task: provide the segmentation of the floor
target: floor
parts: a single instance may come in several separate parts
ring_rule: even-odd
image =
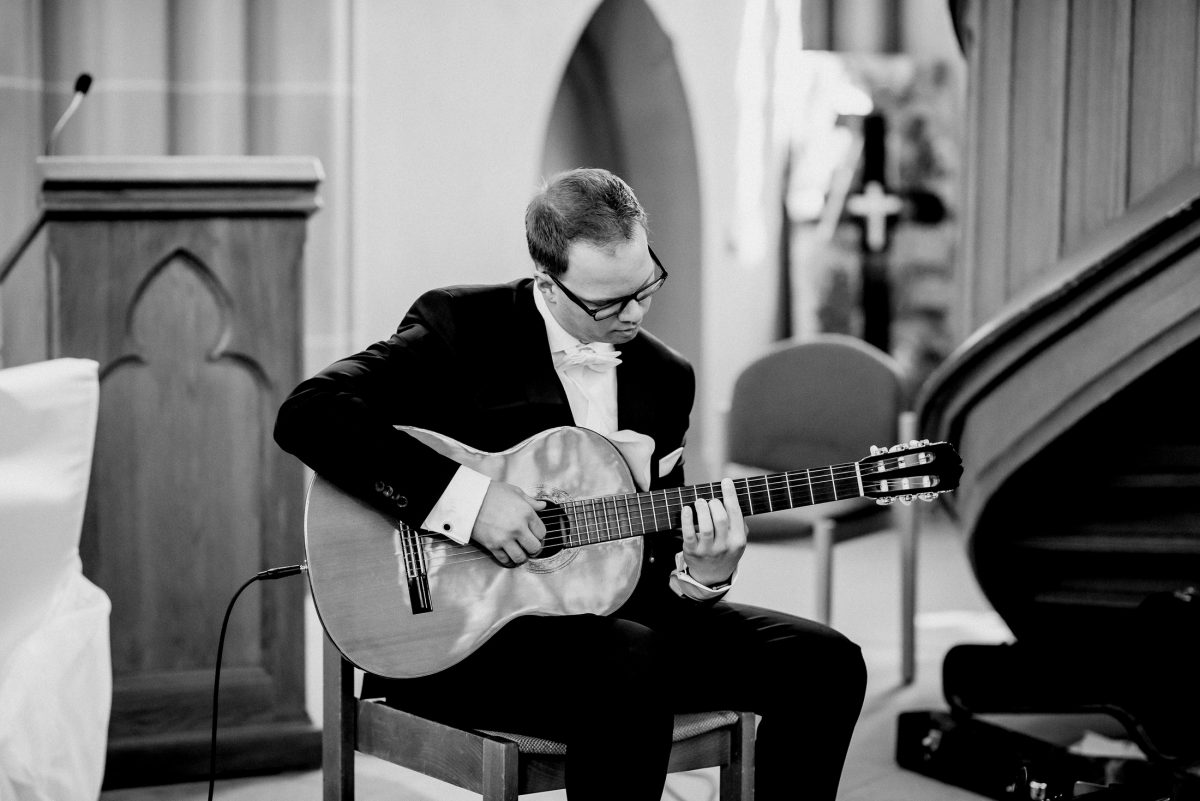
[[[972,801],[979,796],[901,769],[894,761],[896,717],[902,710],[946,708],[940,690],[940,664],[946,649],[960,642],[1001,642],[1009,635],[980,593],[970,571],[959,535],[934,507],[926,507],[920,543],[918,602],[918,666],[916,683],[905,687],[900,684],[898,539],[891,533],[872,535],[837,545],[835,553],[833,624],[864,647],[870,677],[866,701],[844,771],[839,801]],[[730,598],[808,616],[816,608],[811,589],[812,555],[807,541],[751,543]],[[464,801],[478,796],[361,755],[356,769],[358,801]],[[219,781],[215,797],[229,801],[318,801],[321,797],[321,772],[312,771],[259,778]],[[190,801],[207,798],[207,784],[197,783],[104,792],[100,801]],[[715,770],[671,776],[663,798],[672,801],[704,801],[715,798]],[[536,795],[546,801],[566,799],[563,792]]]

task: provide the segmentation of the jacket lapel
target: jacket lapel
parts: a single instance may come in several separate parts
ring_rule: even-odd
[[[652,367],[649,351],[640,332],[634,339],[620,347],[621,363],[617,368],[618,394],[618,428],[633,430],[655,438],[653,409],[647,388],[652,385],[648,372]]]

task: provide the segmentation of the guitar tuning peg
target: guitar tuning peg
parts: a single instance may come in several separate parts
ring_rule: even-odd
[[[875,456],[886,452],[886,449],[875,445],[870,445],[870,455]]]
[[[939,493],[933,492],[927,492],[916,495],[919,499],[926,502],[930,502],[936,499],[936,498]]]
[[[902,443],[891,446],[890,450],[889,448],[889,452],[896,452],[906,450],[908,446]]]
[[[876,499],[877,505],[886,506],[891,505],[895,499],[891,497],[884,497]]]
[[[897,498],[903,505],[907,506],[912,504],[913,500],[913,495],[904,495]]]
[[[914,439],[909,441],[909,448],[918,448],[922,446],[922,443],[919,441]],[[929,443],[924,443],[927,444]]]
[[[918,444],[921,447],[928,447],[932,442],[928,439],[921,439]]]

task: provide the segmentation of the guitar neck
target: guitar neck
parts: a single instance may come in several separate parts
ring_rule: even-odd
[[[721,483],[713,482],[682,487],[570,501],[555,509],[543,511],[543,518],[565,547],[573,547],[673,530],[680,528],[682,509],[698,500],[720,498]],[[860,497],[864,494],[858,463],[852,463],[736,479],[734,483],[743,517]]]

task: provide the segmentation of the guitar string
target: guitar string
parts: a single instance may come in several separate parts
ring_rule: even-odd
[[[599,513],[592,516],[598,520],[594,526],[584,518],[583,526],[574,526],[561,535],[547,535],[542,542],[543,548],[562,544],[578,546],[608,542],[654,533],[649,531],[633,534],[633,515],[621,517],[618,510],[611,515],[616,519],[616,529],[619,536],[611,536],[614,526],[599,522]],[[442,548],[443,554],[439,560],[430,560],[429,565],[438,567],[458,564],[479,559],[493,559],[490,554],[469,543],[459,544],[435,534],[415,530],[420,536],[443,541]],[[674,522],[670,516],[672,512],[681,513],[683,506],[692,506],[695,501],[685,501],[682,505],[676,500],[664,499],[665,503],[655,506],[656,513],[661,514],[670,523]],[[834,500],[834,495],[817,494],[818,503]],[[570,522],[570,516],[560,513],[556,518]],[[644,519],[649,516],[648,512],[640,516]]]
[[[495,562],[494,556],[481,550],[477,547],[469,544],[460,545],[451,541],[444,541],[443,548],[448,551],[453,551],[440,558],[426,558],[426,569],[432,568],[455,567],[470,562],[486,560]],[[643,535],[634,535],[589,542],[574,543],[567,547],[580,547],[601,544],[608,542],[619,542]],[[549,558],[536,555],[529,559]]]
[[[444,553],[440,559],[427,560],[427,566],[438,567],[459,565],[469,561],[493,559],[491,555],[468,543],[457,543],[445,540],[443,547]],[[632,517],[627,517],[623,520],[618,517],[618,536],[602,536],[595,541],[589,540],[585,541],[572,531],[561,537],[547,536],[541,546],[553,546],[561,541],[577,547],[622,540],[635,536],[642,536],[655,533],[651,531],[643,531],[636,535],[632,527]],[[597,526],[606,535],[611,533],[611,526]],[[816,502],[824,502],[835,500],[834,496],[824,496]],[[666,505],[669,512],[672,505],[678,505],[678,501],[668,501]],[[629,534],[622,533],[622,523],[628,526]],[[439,536],[421,532],[420,536],[435,537]],[[690,502],[685,502],[684,506],[691,506]]]
[[[790,504],[800,506],[837,500],[836,483],[857,477],[856,465],[852,463],[817,469],[820,476],[811,476],[806,480],[799,479],[799,471],[734,479],[735,483],[743,482],[747,485],[741,491],[752,508],[755,501],[766,497],[769,507],[773,496],[788,493],[803,492],[811,488],[810,504]],[[594,498],[573,500],[559,507],[571,506],[578,515],[590,515],[598,521],[594,527],[585,526],[582,532],[589,535],[608,530],[608,523],[597,520],[599,516],[610,514],[603,502],[611,503],[612,513],[619,516],[623,503],[628,517],[633,511],[631,501],[638,507],[637,512],[639,516],[653,515],[661,508],[658,504],[660,494],[665,505],[678,504],[680,500],[667,498],[665,494],[682,490],[699,498],[702,492],[708,492],[710,497],[716,497],[721,482],[712,482],[690,486],[621,494]],[[567,511],[542,515],[543,522],[549,524],[569,520]],[[828,487],[833,487],[834,497],[823,497],[818,501],[814,495],[818,492],[824,493]],[[442,535],[417,528],[420,536],[437,537]],[[873,481],[878,479],[878,473],[868,473],[867,478]],[[641,499],[647,496],[650,501],[649,510]],[[585,504],[593,504],[592,509],[582,508]],[[795,484],[789,476],[796,476]],[[828,473],[832,478],[823,478]],[[594,504],[600,504],[598,511]],[[856,491],[854,497],[860,497]]]
[[[553,546],[561,542],[578,545],[592,544],[648,534],[644,523],[647,513],[656,518],[660,508],[668,519],[673,506],[690,505],[703,496],[705,489],[713,498],[720,486],[719,481],[675,490],[686,490],[694,499],[690,501],[665,497],[670,490],[657,490],[651,493],[631,493],[570,502],[571,510],[576,516],[575,520],[565,511],[542,517],[548,525],[559,524],[561,536],[546,536],[541,544]],[[747,484],[742,491],[752,510],[757,500],[784,492],[791,494],[790,480],[786,485],[779,480],[788,478],[783,474],[739,479]],[[812,482],[812,503],[822,503],[837,499],[836,487],[832,496],[825,495],[826,485],[836,485],[836,479]],[[633,533],[634,511],[627,501],[640,496],[650,495],[650,510],[639,498],[637,518],[641,518],[643,531],[638,534]],[[457,549],[470,554],[472,559],[478,554],[483,558],[493,558],[470,544],[458,544],[451,541],[446,546],[447,550]],[[418,537],[441,538],[438,534],[416,529]],[[616,520],[617,537],[613,537],[610,516]],[[585,507],[591,500],[600,502],[599,510],[593,503],[591,510]],[[837,474],[828,468],[817,468],[822,473]],[[455,554],[451,553],[442,561],[453,562]],[[840,478],[845,479],[851,474],[843,469]],[[661,493],[663,504],[659,507],[657,495]],[[620,507],[623,502],[625,506],[624,517]],[[815,497],[818,491],[822,494],[819,500]],[[833,466],[835,471],[845,466]],[[622,526],[630,533],[623,533]],[[589,522],[589,516],[595,523]]]
[[[680,504],[680,499],[667,497],[667,493],[677,493],[681,490],[694,497],[683,504],[688,505],[703,497],[707,499],[719,497],[720,481],[686,487],[672,488],[640,493],[627,493],[596,498],[572,500],[558,507],[563,510],[540,516],[545,524],[571,522],[567,506],[578,516],[585,519],[582,529],[576,524],[573,528],[589,535],[607,531],[611,528],[606,521],[602,522],[600,516],[608,517],[610,513],[619,519],[622,511],[629,520],[635,512],[640,517],[654,516],[659,510]],[[734,481],[747,481],[747,486],[740,491],[752,508],[756,500],[767,498],[769,506],[771,496],[798,491],[790,483],[778,482],[774,485],[764,477],[753,477]],[[816,481],[808,482],[812,489],[811,502],[820,503],[838,499],[834,480]],[[421,537],[441,537],[438,533],[416,529]],[[585,520],[589,515],[596,520],[594,527]],[[762,482],[760,487],[751,487],[749,482]],[[844,481],[853,474],[843,474],[839,478]],[[649,505],[638,499],[649,496]],[[800,492],[807,492],[808,486],[800,485]],[[832,487],[833,496],[824,495]],[[815,499],[819,492],[822,498]],[[859,497],[856,491],[853,497]]]
[[[426,557],[426,568],[454,567],[469,562],[484,560],[495,560],[492,555],[470,544],[459,544],[447,540],[442,542],[442,550],[446,552],[439,557]],[[602,544],[606,542],[618,542],[645,535],[639,534],[635,534],[598,540],[594,542],[583,541],[570,543],[567,547],[582,547],[588,545]],[[552,544],[558,538],[547,538],[543,545]],[[531,559],[548,557],[534,555]]]

